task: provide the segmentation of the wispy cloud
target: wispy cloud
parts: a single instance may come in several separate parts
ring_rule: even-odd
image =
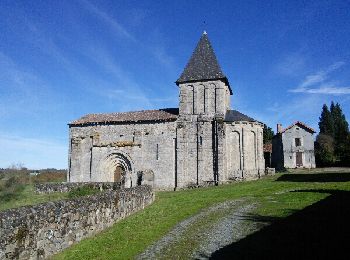
[[[140,49],[140,47],[144,49],[148,52],[162,65],[172,69],[174,65],[174,59],[166,51],[165,47],[159,43],[163,40],[161,40],[161,36],[157,29],[154,30],[153,37],[153,44],[152,42],[153,47],[146,46],[142,41],[138,41],[137,38],[133,35],[113,17],[103,10],[87,0],[79,0],[86,9],[93,14],[99,19],[104,22],[117,33],[121,37],[133,41]],[[133,11],[131,15],[137,21],[145,19],[145,11],[141,10]],[[130,23],[136,23],[134,21]]]
[[[302,121],[307,124],[316,129],[317,129],[317,121],[322,105],[326,102],[325,99],[318,95],[302,95],[304,96],[291,98],[283,102],[277,101],[268,106],[261,111],[253,110],[250,115],[272,127],[275,132],[275,127],[277,123],[282,123],[285,127],[296,121]]]
[[[17,117],[15,116],[26,114],[36,115],[38,111],[46,110],[47,108],[43,100],[48,100],[50,89],[46,83],[39,77],[35,74],[18,66],[11,58],[0,51],[0,91],[1,95],[0,104],[0,115],[3,116],[7,115]]]
[[[151,49],[151,51],[153,55],[159,63],[163,65],[168,67],[169,68],[173,68],[175,63],[173,57],[169,56],[165,50],[164,46],[161,46],[159,45]]]
[[[87,57],[93,60],[97,65],[105,70],[113,79],[113,84],[109,83],[104,80],[97,80],[96,84],[99,87],[93,86],[90,89],[89,87],[90,91],[94,91],[97,95],[120,101],[120,104],[125,103],[133,104],[139,107],[143,106],[146,108],[153,107],[152,103],[149,99],[147,95],[142,88],[128,71],[124,70],[112,57],[114,56],[104,49],[96,48],[90,48],[90,49],[86,51]],[[132,106],[127,106],[133,109]],[[136,101],[138,102],[131,102]]]
[[[127,29],[118,22],[117,23],[116,19],[111,16],[104,11],[97,7],[97,6],[86,0],[80,0],[80,1],[85,8],[101,20],[105,22],[107,24],[120,36],[127,39],[135,41],[135,38],[129,33]]]
[[[341,95],[350,94],[350,87],[337,86],[334,82],[330,81],[329,75],[333,72],[345,65],[345,62],[340,61],[333,64],[326,69],[322,70],[310,75],[306,76],[304,80],[300,83],[298,87],[289,90],[289,92],[296,93],[322,94],[337,95]]]
[[[282,58],[282,60],[276,64],[273,68],[273,71],[284,76],[295,76],[299,75],[301,71],[305,68],[305,56],[299,53],[290,53]]]
[[[0,155],[0,167],[8,167],[12,163],[17,162],[21,162],[27,167],[33,169],[52,167],[59,168],[67,168],[67,145],[59,142],[55,140],[36,138],[28,138],[26,137],[13,135],[5,133],[0,133],[1,144]]]
[[[291,90],[290,92],[299,93],[319,94],[339,95],[343,95],[350,94],[350,87],[340,87],[335,85],[331,83],[327,83],[329,84],[323,84],[316,88],[299,88]]]

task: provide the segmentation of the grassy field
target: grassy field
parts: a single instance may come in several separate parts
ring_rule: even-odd
[[[269,222],[271,227],[275,227],[288,220],[287,226],[292,234],[286,240],[291,237],[298,242],[295,232],[299,232],[296,228],[309,230],[304,226],[298,226],[295,222],[300,224],[307,223],[317,223],[318,215],[322,215],[325,222],[319,222],[320,226],[332,223],[330,220],[334,217],[334,225],[344,225],[338,222],[348,217],[350,182],[350,169],[331,169],[329,170],[316,170],[310,171],[306,170],[294,171],[255,181],[242,182],[214,187],[173,192],[158,192],[154,203],[143,211],[135,214],[117,223],[110,228],[92,238],[86,239],[57,255],[53,259],[132,259],[155,241],[159,239],[172,229],[177,223],[199,212],[203,209],[224,201],[244,198],[255,202],[258,206],[251,216],[246,216],[250,221]],[[270,237],[276,244],[280,243],[285,227],[283,226],[282,231],[278,229],[265,233],[259,231],[257,237],[250,236],[241,243],[236,243],[215,254],[218,259],[227,257],[233,252],[256,252],[256,255],[249,255],[253,258],[259,256],[260,252],[269,254]],[[332,232],[333,229],[328,229],[329,241],[338,241]],[[278,251],[270,246],[270,250]],[[344,233],[349,229],[343,229]],[[336,233],[341,236],[342,232]],[[288,225],[292,225],[291,229]]]
[[[68,194],[64,193],[41,194],[35,194],[33,185],[28,185],[23,186],[23,189],[20,189],[15,195],[11,195],[11,199],[0,199],[0,211],[6,210],[7,209],[20,207],[22,206],[33,205],[45,202],[58,200],[68,198]]]
[[[43,194],[36,194],[34,191],[34,183],[49,182],[62,182],[66,179],[64,170],[57,170],[53,171],[47,170],[43,170],[39,175],[30,177],[29,170],[3,170],[0,174],[0,211],[6,210],[6,209],[29,205],[33,205],[44,202],[57,200],[67,198],[68,194],[61,193]]]

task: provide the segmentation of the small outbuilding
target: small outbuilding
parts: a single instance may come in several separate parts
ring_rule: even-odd
[[[277,134],[273,137],[272,144],[272,166],[278,170],[285,168],[315,168],[316,166],[315,162],[314,147],[314,138],[315,130],[303,123],[299,121],[295,122],[295,123],[284,129],[283,129],[281,124],[277,124]]]

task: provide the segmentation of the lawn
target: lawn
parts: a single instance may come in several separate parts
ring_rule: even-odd
[[[22,206],[33,205],[45,202],[58,200],[67,198],[69,194],[63,193],[40,194],[36,194],[34,191],[34,186],[29,184],[28,184],[26,185],[25,185],[21,188],[15,191],[15,194],[11,194],[11,197],[5,195],[9,195],[7,194],[3,194],[3,192],[0,192],[0,211],[6,210],[7,209],[20,207]]]
[[[0,211],[7,210],[5,209],[15,208],[28,205],[33,205],[45,202],[63,199],[68,197],[68,194],[61,193],[43,194],[36,194],[34,191],[34,187],[33,183],[48,182],[61,182],[65,180],[65,174],[62,170],[54,172],[44,172],[37,176],[29,177],[29,170],[16,171],[14,170],[0,173]]]
[[[315,170],[311,171],[305,170],[295,171],[264,178],[259,180],[236,183],[214,187],[173,192],[158,192],[154,203],[141,212],[135,214],[117,223],[103,232],[91,238],[86,239],[55,256],[54,259],[132,259],[155,241],[159,239],[172,229],[177,223],[203,210],[220,202],[242,198],[254,201],[258,205],[251,217],[252,221],[269,222],[273,223],[293,217],[299,212],[303,212],[314,205],[333,205],[339,196],[344,199],[344,194],[348,194],[350,190],[350,169],[340,170]],[[245,248],[248,252],[253,251],[249,247],[249,241],[239,247],[235,245],[218,254],[218,258],[225,256],[225,252],[235,252]],[[309,213],[307,220],[315,222],[315,216]],[[258,232],[266,244],[264,233]],[[304,223],[302,214],[297,223]],[[341,202],[347,203],[348,199]],[[345,207],[342,203],[339,207]],[[329,221],[326,217],[324,221]]]

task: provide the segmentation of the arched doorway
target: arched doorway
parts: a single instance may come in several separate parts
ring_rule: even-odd
[[[109,181],[121,183],[122,188],[123,187],[127,187],[128,188],[132,186],[132,181],[131,179],[132,175],[132,171],[131,162],[124,154],[118,153],[114,153],[107,156],[107,157],[104,164],[104,168],[103,170],[108,177]]]
[[[122,183],[122,186],[125,182],[125,176],[126,172],[124,168],[120,165],[119,165],[115,168],[114,173],[113,180],[114,182],[118,182]]]

